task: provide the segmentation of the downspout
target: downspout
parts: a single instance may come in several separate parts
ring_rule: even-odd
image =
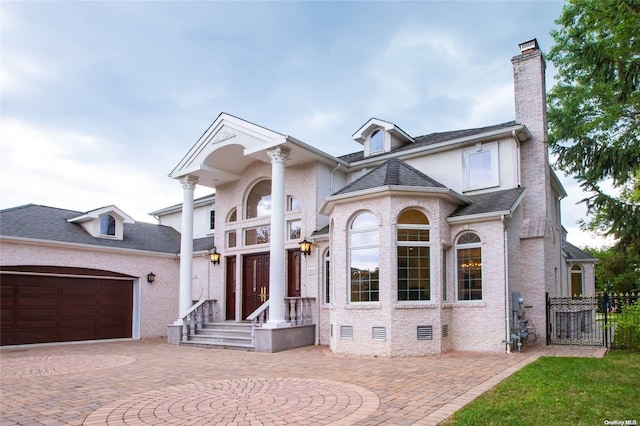
[[[516,173],[517,187],[521,187],[521,160],[520,155],[521,157],[521,151],[520,142],[516,135],[516,131],[514,129],[512,132],[512,136],[514,140],[516,143],[516,156],[517,154],[516,163]]]
[[[503,239],[504,259],[505,287],[504,295],[505,299],[505,313],[506,335],[506,351],[508,354],[511,353],[511,337],[510,322],[509,299],[509,275],[508,252],[508,235],[504,220],[505,220],[505,216],[501,214],[501,221],[503,225],[503,233],[504,241]]]

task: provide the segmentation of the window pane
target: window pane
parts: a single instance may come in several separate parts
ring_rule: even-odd
[[[491,151],[485,151],[472,154],[469,155],[469,184],[474,186],[492,182],[491,181],[492,176],[491,169]]]
[[[379,301],[379,252],[378,247],[374,248],[351,250],[351,302]]]
[[[397,231],[397,241],[415,241],[428,242],[430,237],[430,233],[429,229],[405,229],[399,228]]]
[[[288,223],[288,238],[289,240],[300,239],[301,235],[301,220],[295,220],[297,221],[292,221]]]
[[[288,199],[288,211],[300,211],[301,209],[301,204],[299,200],[297,198],[290,196]]]
[[[429,222],[425,214],[417,210],[411,209],[412,210],[407,210],[401,213],[398,218],[398,224],[415,224],[428,225]]]
[[[325,303],[330,303],[331,299],[330,295],[331,291],[330,282],[330,261],[329,252],[327,252],[325,259],[324,266],[325,266],[324,270],[325,276],[324,275],[325,283]]]
[[[113,216],[109,215],[105,215],[101,217],[101,221],[100,234],[103,235],[115,236],[115,220]]]
[[[370,152],[374,152],[381,151],[384,149],[384,134],[380,130],[376,130],[371,134],[370,141],[370,146],[369,148]]]
[[[398,246],[397,250],[398,266],[398,301],[424,300],[430,300],[430,247],[416,247]]]
[[[227,233],[227,246],[228,248],[232,248],[236,247],[236,235],[237,235],[235,231],[234,231]]]
[[[246,217],[248,218],[261,217],[270,215],[271,211],[271,180],[265,180],[256,184],[251,191],[247,199],[247,206]]]
[[[228,222],[236,222],[237,218],[237,209],[233,208],[235,209],[232,209],[228,217]]]
[[[249,229],[245,231],[245,245],[251,245],[267,243],[270,241],[270,226],[264,226],[259,228]]]
[[[210,211],[210,215],[209,226],[211,230],[215,229],[215,210],[211,210],[213,211]]]
[[[357,232],[351,233],[351,247],[358,247],[374,245],[378,245],[378,238],[379,234],[377,230],[375,231]]]
[[[482,269],[481,248],[477,247],[473,248],[457,249],[458,285],[458,300],[482,300]]]
[[[365,212],[357,216],[354,220],[351,227],[352,230],[363,229],[378,228],[378,222],[377,218],[373,213]]]

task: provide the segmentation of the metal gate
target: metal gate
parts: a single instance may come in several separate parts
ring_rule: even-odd
[[[638,299],[638,294],[621,294],[603,293],[593,297],[578,296],[574,297],[547,297],[547,344],[558,345],[582,345],[616,347],[626,347],[637,343],[640,336],[635,335],[632,327],[622,327],[621,324],[631,321],[640,323],[638,315],[625,307],[634,304]]]

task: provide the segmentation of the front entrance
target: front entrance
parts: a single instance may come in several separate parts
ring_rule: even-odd
[[[243,286],[242,309],[242,318],[244,319],[264,303],[269,297],[269,262],[270,258],[269,253],[256,254],[248,255],[243,258]]]

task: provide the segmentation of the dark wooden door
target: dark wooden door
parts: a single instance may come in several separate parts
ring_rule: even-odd
[[[230,256],[226,258],[226,320],[235,320],[236,308],[236,256]]]
[[[268,253],[260,253],[262,254],[248,255],[243,258],[243,289],[242,318],[246,318],[269,298],[269,260],[270,258]]]
[[[133,281],[106,278],[24,275],[2,274],[1,290],[1,345],[55,342],[132,337],[133,289]]]
[[[287,275],[288,287],[287,297],[301,297],[301,252],[298,248],[298,250],[290,250],[288,253],[288,265],[287,269],[288,273]]]

